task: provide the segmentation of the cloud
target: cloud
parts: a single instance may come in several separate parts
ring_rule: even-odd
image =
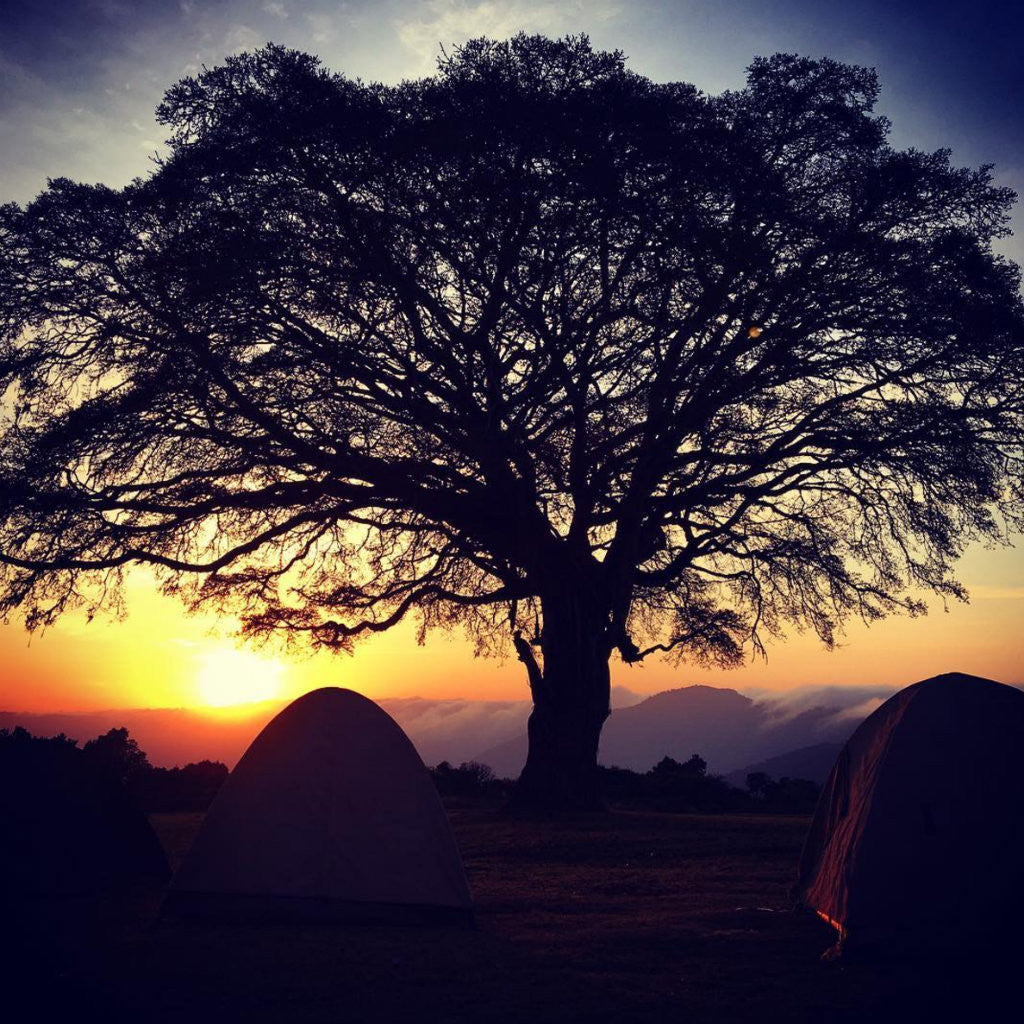
[[[848,720],[859,720],[865,718],[876,710],[887,699],[879,696],[870,698],[859,703],[839,710],[832,718],[833,723]]]
[[[507,38],[521,31],[554,35],[583,32],[592,23],[610,21],[620,13],[620,6],[614,0],[493,0],[431,0],[416,11],[420,15],[394,19],[394,28],[400,43],[417,56],[417,63],[410,66],[411,73],[428,73],[434,70],[440,47],[483,36],[499,39]]]
[[[266,41],[265,36],[246,25],[239,23],[229,27],[226,33],[224,43],[225,53],[229,54],[260,48]]]
[[[776,728],[800,715],[813,709],[827,709],[832,713],[821,719],[821,728],[864,718],[900,688],[894,685],[862,686],[851,685],[847,686],[816,686],[800,687],[783,693],[752,690],[748,693],[763,711],[762,728],[771,729]]]
[[[0,131],[0,173],[6,183],[2,199],[26,202],[44,188],[46,176],[68,176],[81,182],[104,182],[118,188],[149,169],[148,155],[164,147],[153,138],[153,126],[146,127],[141,119],[141,110],[153,104],[151,98],[136,99],[136,93],[121,90],[104,96],[100,103],[93,96],[88,106],[65,106],[49,100],[41,102],[33,112],[31,121],[12,126],[20,135],[24,145],[10,148],[3,146],[4,131]],[[103,139],[103,146],[97,145],[97,139]]]
[[[398,723],[414,743],[426,764],[446,760],[456,763],[473,758],[481,751],[505,742],[524,733],[531,706],[528,701],[481,701],[461,699],[435,699],[413,697],[409,698],[382,698],[378,702]]]
[[[855,704],[839,709],[833,714],[826,716],[816,723],[815,729],[818,733],[831,736],[842,727],[852,728],[871,714],[884,703],[887,697],[876,696]]]
[[[337,44],[339,36],[339,27],[346,25],[348,16],[347,8],[342,4],[339,8],[339,13],[342,17],[333,14],[309,12],[304,16],[310,40],[319,47],[333,46]]]

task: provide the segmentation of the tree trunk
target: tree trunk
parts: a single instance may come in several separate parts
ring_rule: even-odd
[[[583,587],[563,588],[541,599],[544,628],[541,639],[543,668],[528,662],[534,705],[528,724],[529,751],[527,761],[508,806],[510,813],[552,815],[605,809],[597,766],[598,743],[602,727],[609,714],[610,687],[609,654],[606,637],[606,617]],[[525,641],[519,642],[521,659],[532,658]]]

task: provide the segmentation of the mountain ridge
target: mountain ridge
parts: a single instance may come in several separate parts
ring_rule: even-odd
[[[698,684],[659,692],[633,706],[613,712],[602,732],[598,760],[605,765],[644,771],[666,755],[682,762],[696,752],[705,760],[711,773],[727,774],[794,750],[819,744],[844,742],[874,704],[894,692],[889,688],[869,688],[873,695],[865,700],[863,687],[850,694],[857,702],[851,709],[840,704],[809,702],[790,704],[784,699],[755,700],[731,688]],[[491,766],[499,776],[516,776],[525,762],[527,743],[525,735],[517,735],[498,745],[481,749],[473,759]]]

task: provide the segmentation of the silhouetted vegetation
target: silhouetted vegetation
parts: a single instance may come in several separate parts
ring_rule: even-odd
[[[921,591],[962,596],[950,570],[970,540],[1002,541],[1023,522],[1024,318],[1017,267],[993,251],[1014,197],[989,172],[951,167],[948,153],[893,150],[872,70],[781,54],[752,61],[745,88],[717,96],[629,72],[620,52],[595,52],[585,38],[518,37],[502,44],[478,39],[443,55],[435,77],[388,87],[330,75],[314,57],[272,45],[175,84],[157,111],[171,149],[150,176],[119,190],[56,178],[33,204],[0,210],[0,389],[10,407],[0,443],[0,613],[21,609],[30,627],[46,626],[71,606],[116,600],[125,566],[145,562],[191,603],[239,611],[246,631],[341,650],[419,610],[423,629],[464,624],[483,649],[509,645],[525,665],[533,696],[529,756],[515,796],[522,807],[598,807],[597,749],[609,705],[609,658],[636,662],[661,651],[730,665],[795,621],[831,644],[843,619],[922,610]]]
[[[10,751],[23,747],[31,747],[37,749],[73,750],[77,748],[77,741],[68,737],[62,733],[52,737],[36,737],[27,730],[20,726],[16,726],[12,729],[0,728],[0,750]]]
[[[107,733],[86,742],[82,749],[83,758],[101,770],[108,773],[130,789],[138,778],[148,772],[153,770],[145,753],[139,747],[137,741],[130,737],[127,727],[111,728]]]
[[[759,812],[781,814],[809,814],[814,811],[820,791],[818,784],[808,780],[784,778],[776,780],[763,772],[748,775],[746,790],[732,786],[722,777],[708,774],[706,761],[696,753],[683,763],[666,756],[645,773],[613,766],[599,768],[602,797],[615,807],[679,813]],[[498,804],[513,791],[514,780],[496,778],[490,767],[476,762],[465,762],[456,767],[445,760],[430,770],[441,797],[451,806],[479,803]]]
[[[101,764],[65,736],[38,738],[18,727],[0,731],[0,891],[17,896],[22,892],[39,895],[82,894],[139,882],[165,882],[169,874],[166,859],[146,820],[109,764]],[[126,731],[114,741],[128,740]]]
[[[696,753],[683,763],[666,756],[644,774],[617,767],[600,768],[604,793],[609,801],[617,806],[642,808],[675,813],[711,813],[753,811],[772,813],[813,813],[820,789],[815,783],[805,780],[782,779],[777,782],[766,775],[755,780],[755,786],[742,790],[729,784],[722,777],[708,774],[706,762]]]
[[[464,762],[455,768],[447,761],[443,761],[429,769],[432,778],[442,799],[448,804],[453,805],[463,802],[499,803],[507,799],[512,790],[513,784],[511,780],[497,778],[489,766],[475,762]]]
[[[748,774],[746,791],[729,785],[722,777],[707,774],[707,763],[698,753],[681,763],[666,755],[646,773],[615,767],[599,767],[602,797],[617,806],[677,813],[714,813],[753,811],[784,814],[813,813],[821,787],[808,780],[784,778],[776,780],[763,772]],[[95,767],[120,780],[138,807],[147,812],[201,812],[207,809],[230,772],[224,763],[207,760],[167,769],[153,766],[124,726],[87,742],[79,752],[76,741],[61,735],[51,738],[36,738],[19,726],[11,732],[0,730],[0,743],[27,743],[48,745],[80,755]],[[472,761],[454,766],[446,760],[428,769],[440,795],[449,806],[480,804],[498,805],[507,800],[514,790],[514,780],[497,778],[490,766]]]
[[[153,767],[126,727],[113,728],[103,735],[88,741],[79,750],[76,741],[61,734],[52,738],[35,737],[20,726],[12,730],[0,730],[0,750],[21,745],[43,750],[56,749],[67,762],[71,771],[78,764],[84,765],[84,770],[97,772],[113,780],[126,791],[137,807],[146,812],[205,811],[228,776],[228,768],[224,763],[207,760],[172,768]],[[26,786],[31,786],[31,780],[27,777],[21,781]]]
[[[746,779],[747,790],[756,798],[761,798],[772,779],[770,775],[764,772],[753,772],[747,774]]]
[[[229,774],[227,766],[221,762],[202,760],[182,767],[164,768],[151,768],[135,779],[128,788],[140,806],[148,812],[206,811]]]
[[[822,789],[817,783],[804,779],[783,777],[777,780],[770,779],[760,787],[759,793],[754,797],[755,801],[754,808],[771,813],[813,813]]]

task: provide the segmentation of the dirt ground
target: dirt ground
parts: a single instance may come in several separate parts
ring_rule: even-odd
[[[791,913],[788,893],[809,819],[800,817],[667,815],[620,812],[594,819],[558,824],[509,821],[486,809],[451,811],[476,905],[477,930],[384,927],[183,925],[159,922],[160,893],[136,893],[116,899],[38,901],[7,917],[6,934],[17,942],[7,957],[2,1003],[22,1020],[109,1020],[147,1022],[297,1022],[440,1022],[740,1022],[917,1021],[947,1019],[954,1010],[986,1020],[984,1005],[998,1005],[1008,964],[951,962],[824,962],[819,957],[834,940],[830,929],[808,913]],[[200,815],[154,815],[152,821],[173,862],[181,859],[202,819]]]

